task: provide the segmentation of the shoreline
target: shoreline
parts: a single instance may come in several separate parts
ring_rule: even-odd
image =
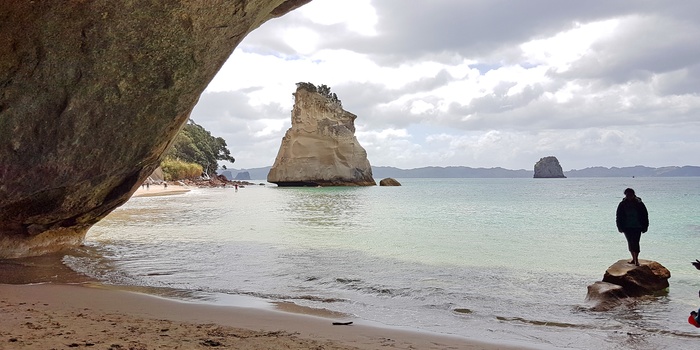
[[[279,306],[273,309],[256,306],[225,306],[193,301],[185,301],[125,290],[115,287],[92,283],[88,284],[0,284],[0,310],[5,317],[0,318],[0,343],[18,348],[50,348],[60,344],[72,347],[93,346],[111,349],[144,348],[173,348],[180,346],[190,349],[205,349],[210,347],[244,349],[306,349],[313,348],[336,349],[376,349],[382,347],[401,349],[522,349],[518,346],[483,342],[458,336],[372,325],[368,321],[329,313],[318,316]],[[335,325],[331,323],[352,321],[353,325]]]
[[[166,188],[162,185],[153,184],[146,188],[141,186],[132,194],[132,198],[137,197],[146,197],[159,196],[172,195],[183,194],[192,190],[188,187],[177,185],[170,185]]]

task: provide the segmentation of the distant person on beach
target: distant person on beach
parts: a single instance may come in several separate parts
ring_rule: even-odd
[[[168,185],[167,182],[163,182],[164,189],[167,189]]]
[[[640,198],[636,196],[635,191],[628,187],[624,192],[625,196],[618,206],[616,213],[616,224],[619,232],[624,233],[627,241],[629,250],[632,256],[632,260],[628,263],[639,266],[638,256],[640,251],[640,243],[641,234],[647,232],[649,224],[648,212],[646,207]]]

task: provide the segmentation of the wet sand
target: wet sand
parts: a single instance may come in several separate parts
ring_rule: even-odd
[[[255,308],[224,306],[181,301],[110,288],[97,284],[77,285],[53,284],[13,285],[0,283],[0,349],[61,349],[65,348],[124,349],[208,349],[212,348],[245,349],[376,349],[383,348],[406,349],[513,349],[517,348],[479,342],[464,338],[416,331],[369,326],[360,320],[345,317],[333,318]],[[332,322],[349,322],[353,325],[333,325]]]

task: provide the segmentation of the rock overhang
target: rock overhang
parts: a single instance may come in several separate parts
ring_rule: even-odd
[[[120,2],[43,2],[11,1],[4,3],[0,11],[0,192],[0,259],[44,254],[80,244],[90,226],[127,201],[139,185],[157,166],[163,153],[187,119],[199,96],[236,46],[249,32],[271,18],[279,17],[311,0],[233,0],[221,2],[200,1],[178,2],[164,1],[142,2],[129,6]]]

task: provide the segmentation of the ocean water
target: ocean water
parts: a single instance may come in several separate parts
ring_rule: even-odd
[[[413,328],[486,340],[521,344],[537,348],[626,349],[695,348],[700,341],[700,331],[686,323],[689,312],[699,307],[700,273],[689,263],[700,256],[700,178],[574,178],[566,179],[400,179],[402,187],[325,188],[279,188],[273,185],[228,189],[196,189],[184,195],[133,198],[89,231],[84,249],[64,258],[66,264],[76,270],[111,284],[158,287],[196,293],[224,303],[227,295],[242,295],[347,313],[378,324]],[[649,208],[650,230],[642,236],[640,258],[656,260],[668,268],[672,275],[668,294],[644,299],[606,312],[591,312],[585,298],[588,285],[601,279],[607,267],[620,259],[630,259],[624,236],[615,230],[615,210],[626,187],[633,187]]]

